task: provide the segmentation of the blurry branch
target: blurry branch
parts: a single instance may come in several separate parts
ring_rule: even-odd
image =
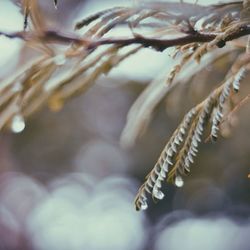
[[[167,177],[167,181],[174,184],[178,187],[181,187],[184,183],[181,176],[189,173],[191,164],[194,162],[194,158],[198,152],[198,146],[201,141],[206,127],[211,123],[210,134],[211,139],[215,141],[218,136],[219,127],[226,109],[231,94],[232,96],[232,90],[236,92],[239,90],[239,84],[245,73],[246,68],[239,68],[237,73],[232,74],[230,70],[230,76],[203,101],[187,113],[179,126],[175,131],[162,152],[156,164],[153,169],[146,178],[146,180],[141,187],[135,200],[136,208],[139,209],[147,209],[147,199],[146,194],[148,193],[152,195],[153,199],[157,199],[160,200],[164,198],[164,193],[161,191],[162,183]]]
[[[233,109],[232,98],[239,91],[241,82],[250,68],[250,39],[246,40],[245,36],[250,35],[250,1],[246,0],[207,6],[196,4],[180,2],[176,3],[166,2],[141,3],[132,7],[117,7],[101,11],[76,22],[75,30],[70,33],[49,29],[39,9],[38,0],[22,0],[22,7],[24,18],[24,31],[9,33],[0,31],[0,35],[13,39],[22,39],[29,48],[38,50],[41,56],[31,60],[13,75],[3,81],[0,86],[0,128],[9,127],[15,132],[21,132],[25,126],[25,118],[46,104],[54,111],[60,110],[66,101],[76,95],[86,92],[100,75],[108,73],[121,62],[144,48],[151,48],[160,52],[173,46],[176,52],[173,58],[177,61],[173,68],[164,72],[148,86],[138,98],[129,112],[126,125],[121,137],[122,145],[131,146],[147,126],[155,108],[167,94],[173,90],[178,84],[187,82],[205,67],[226,54],[236,51],[239,56],[232,65],[225,78],[206,98],[188,112],[167,143],[154,167],[147,177],[136,197],[135,204],[138,210],[147,208],[148,193],[152,196],[153,200],[160,200],[165,196],[161,190],[162,184],[165,180],[178,186],[183,186],[182,175],[189,174],[191,165],[198,151],[198,147],[205,136],[205,131],[209,131],[208,137],[214,142],[222,131],[222,124]],[[109,32],[121,28],[127,28],[129,35],[122,37],[115,35],[111,36]],[[53,1],[56,8],[58,1]]]
[[[36,30],[38,32],[46,29],[46,25],[39,9],[39,6],[37,1],[35,0],[22,0],[22,4],[24,16],[24,30],[26,30],[28,26],[28,18],[30,17],[32,24]]]
[[[201,43],[213,41],[216,46],[220,48],[224,47],[226,42],[245,36],[250,34],[250,25],[244,23],[238,25],[234,27],[226,34],[222,36],[218,36],[218,34],[209,33],[203,33],[195,31],[189,31],[193,33],[191,33],[177,38],[169,39],[163,39],[149,38],[138,35],[132,38],[115,38],[89,39],[85,39],[72,35],[62,34],[56,31],[46,31],[37,34],[33,32],[20,32],[12,33],[0,32],[0,35],[2,35],[12,39],[17,38],[24,40],[27,42],[37,40],[42,42],[51,43],[58,43],[67,44],[74,43],[80,46],[85,46],[85,49],[95,49],[102,45],[109,45],[113,44],[121,46],[126,46],[134,44],[139,44],[145,47],[151,47],[159,51],[162,51],[170,47],[184,45],[192,43]],[[187,30],[185,33],[189,33]]]
[[[189,82],[195,75],[205,69],[208,65],[213,64],[222,57],[235,50],[236,50],[235,46],[222,49],[218,49],[208,54],[203,58],[203,62],[198,65],[195,60],[189,61],[189,63],[184,65],[177,63],[175,67],[174,66],[171,72],[167,67],[167,70],[162,72],[159,77],[155,78],[145,89],[140,96],[139,96],[130,109],[129,113],[128,113],[126,125],[123,130],[121,137],[121,142],[124,147],[131,147],[142,133],[144,132],[150,121],[154,110],[161,101],[180,83],[184,84]],[[174,79],[170,78],[171,74],[177,67],[182,67],[182,70],[177,75]]]

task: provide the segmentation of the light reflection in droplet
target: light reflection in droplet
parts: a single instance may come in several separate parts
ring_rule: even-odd
[[[19,114],[15,115],[12,119],[11,124],[11,129],[13,133],[21,133],[25,128],[25,122],[23,116]]]
[[[181,176],[176,176],[175,181],[175,185],[178,187],[182,187],[184,184],[184,182]]]
[[[66,60],[65,55],[61,54],[58,55],[54,57],[54,62],[57,66],[61,66],[65,64]]]
[[[159,190],[154,188],[153,191],[153,196],[158,199],[161,200],[163,199],[165,195],[164,194],[163,192]]]
[[[146,210],[148,207],[148,205],[146,201],[143,201],[140,208],[143,210]]]
[[[22,89],[22,85],[20,81],[19,81],[15,83],[14,83],[12,87],[12,92],[16,93],[21,91]]]

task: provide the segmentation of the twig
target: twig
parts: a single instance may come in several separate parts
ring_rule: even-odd
[[[149,38],[141,36],[137,36],[130,38],[109,38],[91,39],[81,38],[75,35],[71,35],[63,34],[57,31],[48,30],[41,33],[29,32],[16,32],[12,33],[0,32],[0,34],[12,39],[17,38],[27,41],[41,40],[47,43],[60,43],[67,44],[74,43],[80,45],[86,46],[87,49],[94,49],[102,45],[116,44],[117,45],[125,46],[133,44],[140,44],[146,47],[152,47],[157,50],[162,51],[170,47],[174,46],[183,45],[195,42],[209,42],[214,40],[217,36],[217,34],[211,33],[201,33],[197,32],[190,34],[185,35],[177,38],[169,39],[165,39]],[[237,29],[228,36],[225,37],[224,40],[219,40],[216,45],[219,47],[223,47],[227,41],[230,41],[250,34],[250,25],[243,25],[238,29]]]

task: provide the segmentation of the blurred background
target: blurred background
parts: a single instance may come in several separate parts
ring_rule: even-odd
[[[69,101],[61,111],[54,113],[45,108],[28,119],[23,132],[19,134],[13,134],[8,131],[1,132],[0,139],[0,249],[55,250],[144,250],[150,249],[161,250],[201,249],[206,250],[219,250],[250,249],[250,181],[247,176],[250,172],[249,106],[245,105],[237,114],[238,118],[231,134],[226,139],[220,138],[216,144],[209,142],[202,145],[190,175],[184,178],[185,185],[180,189],[166,184],[165,199],[157,204],[152,203],[146,212],[136,212],[133,203],[137,191],[144,178],[153,166],[166,142],[185,113],[207,93],[205,86],[218,83],[224,76],[234,56],[204,69],[201,75],[195,76],[190,83],[177,89],[164,101],[156,109],[149,128],[133,147],[125,149],[120,146],[119,139],[126,120],[128,110],[146,85],[162,71],[173,66],[167,50],[161,53],[145,49],[139,53],[130,57],[108,75],[101,77],[87,93]],[[89,14],[114,5],[132,5],[134,1],[84,0],[59,0],[58,10],[54,9],[52,0],[40,1],[41,8],[50,26],[63,31],[70,31],[76,21]],[[23,42],[0,37],[0,81],[18,68],[24,55],[28,59],[28,52]],[[18,1],[0,0],[0,30],[11,31],[21,30],[23,26],[23,17],[18,6]],[[242,93],[249,93],[249,87],[243,86]]]

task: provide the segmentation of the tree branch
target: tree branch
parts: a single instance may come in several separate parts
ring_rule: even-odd
[[[84,46],[88,49],[94,49],[102,45],[117,44],[115,45],[125,46],[133,44],[140,44],[145,47],[152,47],[157,50],[162,51],[170,47],[174,46],[183,45],[195,42],[209,42],[215,39],[219,34],[211,33],[195,32],[191,34],[186,34],[180,37],[171,39],[163,39],[149,38],[141,36],[137,36],[130,38],[109,38],[91,39],[81,38],[74,35],[64,34],[56,31],[52,31],[48,31],[40,32],[39,33],[33,32],[16,32],[12,33],[0,32],[0,34],[7,37],[11,39],[18,38],[27,41],[34,41],[39,40],[46,43],[60,43],[67,44],[74,43],[79,45]],[[245,36],[250,34],[250,25],[242,25],[240,28],[236,29],[228,35],[223,38],[225,39],[218,40],[216,44],[220,48],[224,46],[226,42]]]

